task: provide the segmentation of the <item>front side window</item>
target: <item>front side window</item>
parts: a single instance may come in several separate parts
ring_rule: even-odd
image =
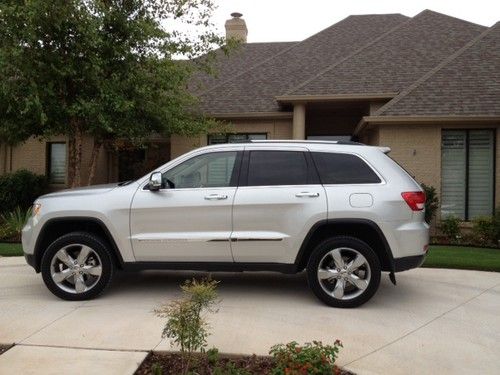
[[[267,140],[267,133],[237,133],[235,134],[214,134],[208,135],[208,144],[210,145],[214,144],[235,143],[242,142],[250,140]]]
[[[66,143],[48,143],[48,149],[47,174],[49,178],[49,183],[54,184],[66,184],[66,162],[67,158],[66,151]]]
[[[307,184],[308,178],[308,174],[307,163],[303,152],[289,151],[251,151],[249,156],[248,177],[248,186],[262,186],[285,185],[303,185]]]
[[[218,152],[205,154],[194,157],[176,166],[163,174],[163,183],[164,187],[179,189],[194,188],[198,188],[227,187],[232,185],[232,180],[237,154],[237,152]]]
[[[452,216],[465,220],[470,220],[483,215],[492,215],[494,207],[494,130],[443,130],[442,135],[441,211],[442,217]]]
[[[321,182],[324,184],[355,184],[380,183],[381,181],[377,175],[362,159],[355,155],[339,153],[313,152],[311,154],[319,173]]]

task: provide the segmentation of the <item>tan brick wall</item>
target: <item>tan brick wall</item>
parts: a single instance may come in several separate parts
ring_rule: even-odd
[[[230,131],[236,133],[267,133],[269,139],[292,139],[292,119],[280,119],[278,120],[242,120],[232,121],[229,127]],[[172,159],[198,147],[205,146],[208,139],[207,135],[202,135],[198,137],[191,138],[174,135],[171,138],[171,157]]]
[[[32,138],[23,143],[16,146],[12,147],[12,160],[10,160],[10,147],[7,147],[7,157],[5,161],[5,146],[0,147],[0,171],[3,172],[4,164],[6,167],[6,172],[12,172],[21,169],[26,169],[38,174],[46,175],[47,169],[47,142],[65,142],[68,140],[63,136],[58,136],[45,140],[41,140]],[[92,184],[108,183],[107,151],[103,149],[99,156],[94,180]],[[93,144],[92,138],[86,137],[83,142],[82,149],[82,182],[86,183],[88,178],[89,166]]]
[[[391,148],[390,156],[403,166],[411,175],[415,176],[416,180],[435,187],[439,192],[441,175],[440,171],[441,165],[441,129],[439,126],[425,125],[417,126],[413,125],[388,125],[379,127],[379,146],[387,146]]]
[[[377,128],[373,128],[375,129],[370,129],[365,131],[360,135],[359,140],[362,143],[369,145],[378,145],[380,144],[379,133],[379,129]]]

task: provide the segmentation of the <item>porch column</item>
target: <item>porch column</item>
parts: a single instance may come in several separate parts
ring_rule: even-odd
[[[293,139],[298,140],[305,140],[305,119],[306,111],[304,103],[298,103],[294,105],[293,114]]]

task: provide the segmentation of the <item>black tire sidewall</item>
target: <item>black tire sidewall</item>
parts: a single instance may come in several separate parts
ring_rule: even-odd
[[[55,295],[60,298],[73,301],[86,300],[94,298],[104,291],[111,281],[114,271],[114,266],[110,252],[104,242],[98,237],[85,232],[74,232],[62,236],[52,243],[43,254],[41,262],[41,271],[43,280],[48,289]],[[83,293],[75,294],[67,292],[58,287],[56,283],[52,280],[50,268],[51,261],[57,252],[62,248],[72,244],[81,244],[91,247],[99,256],[101,261],[102,271],[101,277],[96,285],[91,289]]]
[[[312,252],[307,265],[307,274],[309,286],[317,297],[326,304],[333,307],[348,308],[357,307],[363,304],[373,297],[379,287],[381,275],[381,269],[380,262],[377,255],[365,242],[353,237],[343,236],[339,236],[328,239],[320,243]],[[371,278],[367,289],[359,296],[349,300],[340,300],[335,298],[324,291],[317,277],[317,272],[319,264],[324,255],[331,250],[340,247],[345,247],[354,249],[360,252],[367,260],[371,269]]]

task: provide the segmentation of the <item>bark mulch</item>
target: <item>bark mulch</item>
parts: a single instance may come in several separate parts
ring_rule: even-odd
[[[220,355],[216,364],[210,363],[205,355],[197,355],[193,361],[195,364],[191,368],[192,373],[203,375],[211,375],[215,373],[217,367],[222,371],[218,374],[235,373],[227,371],[233,364],[235,368],[244,370],[248,373],[257,375],[263,375],[270,374],[274,365],[272,357],[256,356],[230,356]],[[135,375],[148,375],[160,373],[164,375],[177,375],[183,372],[183,368],[181,358],[178,353],[150,353],[138,369],[136,370]],[[337,375],[355,375],[338,367],[336,373]],[[157,366],[161,368],[161,372],[154,371]]]

